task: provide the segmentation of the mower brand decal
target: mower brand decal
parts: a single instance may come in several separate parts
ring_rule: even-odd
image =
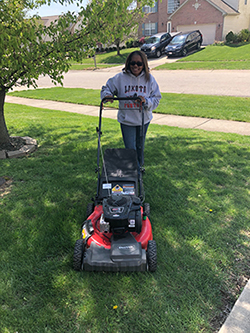
[[[103,185],[103,189],[111,189],[112,184],[108,183],[104,184]]]
[[[112,193],[122,193],[123,191],[122,187],[119,185],[116,185],[114,188],[113,186]]]
[[[129,245],[125,246],[119,246],[119,250],[134,250],[134,246],[132,245]]]

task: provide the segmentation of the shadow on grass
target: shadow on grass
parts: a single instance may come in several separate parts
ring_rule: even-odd
[[[96,153],[97,139],[94,131],[76,126],[72,129],[65,124],[60,130],[55,126],[48,129],[42,125],[26,127],[25,133],[41,141],[40,149],[28,158],[6,161],[2,164],[2,172],[13,179],[12,189],[2,199],[0,217],[2,231],[0,237],[1,258],[0,265],[2,279],[0,297],[1,303],[0,314],[3,319],[0,328],[4,332],[125,332],[202,332],[212,332],[211,321],[220,310],[222,293],[226,294],[230,302],[235,301],[236,295],[230,293],[227,283],[230,274],[244,274],[242,265],[246,263],[245,255],[249,254],[247,228],[250,201],[248,193],[250,151],[246,144],[232,143],[225,134],[220,141],[216,135],[170,129],[167,137],[160,127],[154,126],[146,143],[145,160],[146,171],[144,183],[146,192],[146,201],[150,203],[153,232],[158,248],[158,268],[156,273],[77,273],[72,270],[72,257],[75,240],[80,238],[80,226],[84,219],[87,204],[96,193]],[[115,121],[107,120],[108,130],[104,138],[104,146],[123,146],[120,138],[113,144],[120,133],[112,128]]]

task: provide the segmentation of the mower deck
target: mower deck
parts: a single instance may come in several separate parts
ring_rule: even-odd
[[[85,252],[84,256],[83,261],[84,270],[89,271],[147,271],[147,265],[146,252],[130,233],[127,233],[123,238],[111,239],[111,247],[112,248],[108,249],[102,246],[98,246],[96,243],[92,242],[89,248]]]

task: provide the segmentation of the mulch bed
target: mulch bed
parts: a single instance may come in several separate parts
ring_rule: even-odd
[[[1,150],[8,151],[15,151],[20,149],[25,145],[26,141],[20,137],[10,137],[10,142],[8,143],[0,144],[0,152]]]

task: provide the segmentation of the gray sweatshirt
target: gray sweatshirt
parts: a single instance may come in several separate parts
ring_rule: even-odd
[[[102,87],[101,94],[101,99],[109,95],[120,97],[130,97],[135,95],[144,97],[146,101],[145,105],[144,120],[145,124],[149,123],[153,118],[152,111],[157,108],[158,105],[161,98],[161,94],[157,83],[153,76],[150,73],[150,77],[148,81],[146,81],[145,73],[143,70],[140,75],[136,77],[131,72],[127,73],[123,71],[108,80],[105,86]],[[139,105],[136,101],[130,100],[132,101],[119,101],[119,109],[117,118],[120,123],[131,126],[140,126],[142,121],[141,114],[139,110]]]

